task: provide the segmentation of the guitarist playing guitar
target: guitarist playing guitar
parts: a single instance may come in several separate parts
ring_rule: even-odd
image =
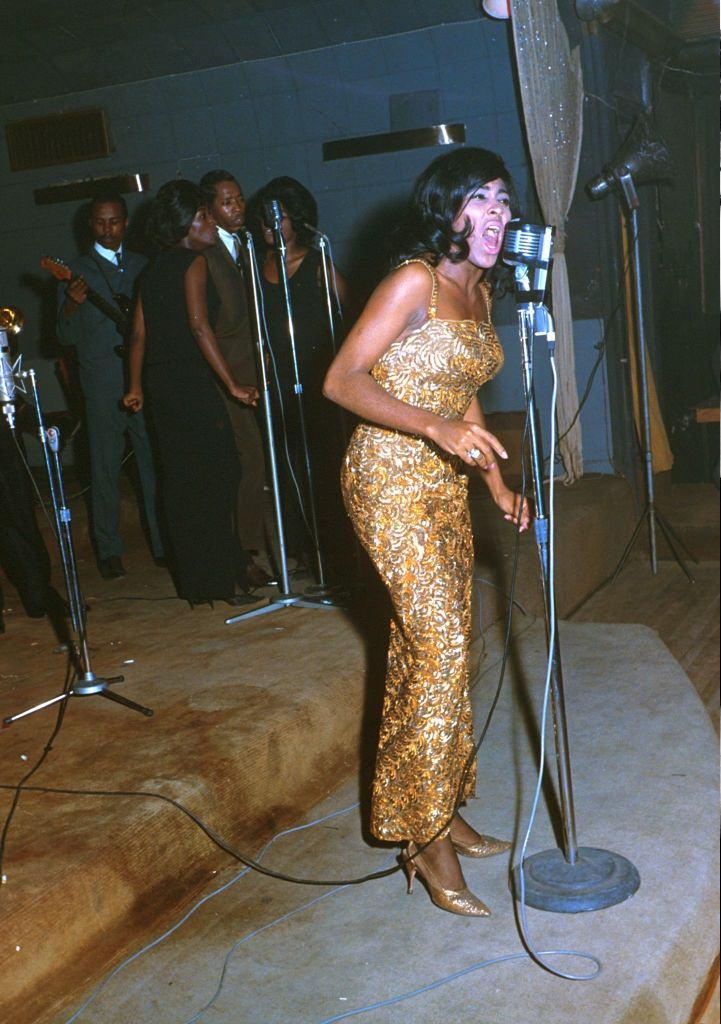
[[[156,481],[150,445],[142,416],[128,414],[121,404],[125,386],[123,361],[117,355],[118,331],[127,320],[138,276],[146,264],[145,257],[124,248],[123,243],[128,224],[127,206],[121,195],[115,193],[99,195],[91,203],[89,224],[94,244],[87,253],[79,256],[60,272],[56,272],[58,261],[44,259],[43,266],[70,283],[59,288],[57,334],[61,344],[75,347],[84,400],[90,453],[92,532],[100,575],[107,580],[126,574],[121,559],[123,551],[119,530],[120,494],[120,475],[127,437],[135,454],[153,555],[162,560],[163,548],[156,517],[155,500]],[[124,311],[118,301],[127,303]]]

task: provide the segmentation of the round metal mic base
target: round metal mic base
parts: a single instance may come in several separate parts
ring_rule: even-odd
[[[578,847],[576,863],[570,864],[559,849],[543,851],[526,858],[523,864],[525,904],[536,909],[559,913],[576,913],[601,909],[618,904],[633,896],[640,886],[640,876],[634,865],[621,855],[598,848]],[[512,886],[519,900],[521,892],[520,866],[513,870]]]

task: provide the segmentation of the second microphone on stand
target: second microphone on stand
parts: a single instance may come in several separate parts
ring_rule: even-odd
[[[283,498],[289,555],[314,572],[319,586],[326,587],[328,574],[335,581],[342,575],[351,545],[338,482],[343,440],[338,429],[336,411],[321,394],[324,375],[343,336],[339,316],[329,316],[328,278],[331,289],[331,308],[345,297],[345,281],[331,264],[324,269],[323,253],[314,245],[317,236],[317,206],[311,194],[295,178],[275,178],[259,191],[249,205],[249,222],[264,245],[261,262],[261,279],[267,331],[273,362],[270,372],[278,429],[278,469]]]

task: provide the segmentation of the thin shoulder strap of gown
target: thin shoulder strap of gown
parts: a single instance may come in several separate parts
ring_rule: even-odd
[[[493,302],[493,287],[490,282],[484,279],[482,282],[482,286],[484,291],[488,321],[491,321]]]
[[[426,268],[431,275],[432,283],[432,291],[427,313],[428,319],[435,319],[437,314],[438,286],[437,276],[434,268],[428,261],[419,257],[404,260],[399,266],[403,266],[414,263],[420,264]]]

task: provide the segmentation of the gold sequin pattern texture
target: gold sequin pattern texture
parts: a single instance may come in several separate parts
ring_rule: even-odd
[[[355,428],[344,459],[341,482],[345,504],[357,534],[388,589],[393,606],[385,692],[371,806],[371,832],[382,840],[427,842],[450,818],[463,774],[473,748],[473,724],[468,682],[473,545],[467,495],[467,479],[460,461],[421,437],[364,423]],[[491,322],[442,320],[436,317],[437,280],[431,266],[424,262],[433,275],[433,292],[426,322],[419,328],[390,345],[370,372],[378,384],[398,399],[450,419],[461,419],[479,388],[500,370],[504,356]],[[475,765],[470,765],[463,794],[471,797],[475,789]]]

